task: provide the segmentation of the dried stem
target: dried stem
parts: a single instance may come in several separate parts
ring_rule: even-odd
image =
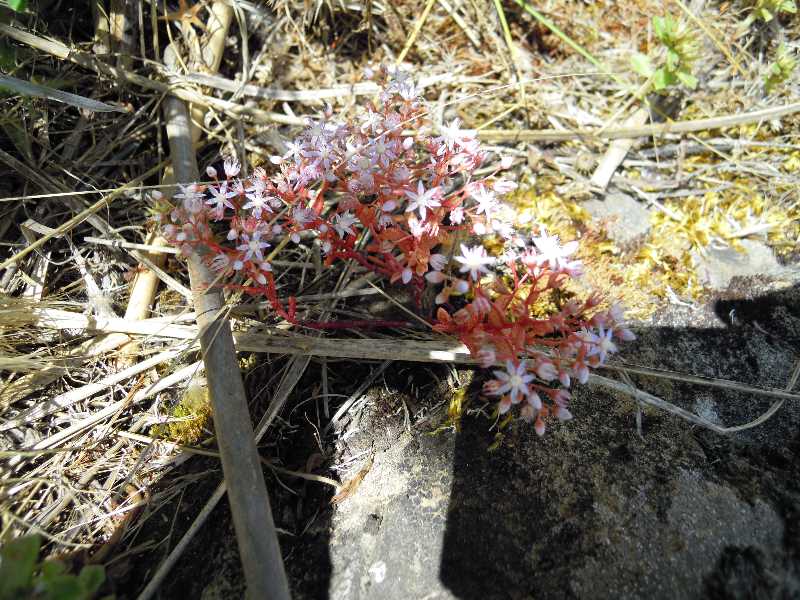
[[[263,474],[250,420],[247,401],[228,320],[221,316],[224,301],[221,289],[212,287],[215,278],[197,253],[189,257],[188,262],[201,345],[213,410],[213,416],[240,554],[250,595],[255,598],[289,599],[289,591]],[[164,103],[164,112],[175,178],[178,183],[191,183],[199,179],[192,137],[189,109],[179,98],[167,97]],[[171,46],[164,52],[167,65],[176,57]]]

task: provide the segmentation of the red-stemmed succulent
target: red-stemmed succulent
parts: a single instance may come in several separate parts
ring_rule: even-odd
[[[543,434],[547,416],[570,419],[568,389],[574,379],[582,383],[616,348],[614,341],[634,338],[624,325],[619,307],[599,311],[600,298],[570,299],[542,317],[539,300],[564,288],[567,279],[580,276],[581,264],[571,259],[578,242],[562,244],[540,227],[531,236],[514,228],[514,213],[500,198],[517,186],[498,174],[509,165],[507,160],[481,178],[475,173],[488,159],[473,131],[461,129],[458,119],[431,134],[425,105],[408,73],[383,69],[378,76],[383,87],[376,103],[367,103],[359,122],[339,122],[329,107],[318,122],[311,120],[282,156],[273,157],[274,174],[258,167],[250,177],[240,177],[240,165],[234,158],[223,161],[224,178],[209,167],[209,183],[181,186],[172,203],[161,200],[159,218],[165,236],[185,254],[199,253],[227,286],[266,297],[279,317],[299,325],[295,300],[279,298],[269,251],[279,244],[300,244],[308,235],[317,238],[328,266],[339,260],[351,260],[393,283],[411,286],[418,299],[426,286],[436,286],[438,310],[432,327],[460,338],[484,368],[503,365],[484,386],[485,393],[498,396],[499,415],[520,404],[519,415]],[[502,240],[503,255],[491,256],[479,240],[484,235]],[[305,327],[335,327],[343,325],[301,322]]]

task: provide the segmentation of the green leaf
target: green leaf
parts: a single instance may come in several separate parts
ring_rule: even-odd
[[[655,91],[659,91],[664,89],[675,83],[676,79],[674,73],[662,67],[655,71],[653,78],[653,83]]]
[[[45,98],[74,106],[81,109],[97,112],[126,112],[125,109],[98,101],[94,99],[88,98],[31,82],[0,74],[0,89],[10,90],[15,93],[21,95]]]
[[[797,13],[797,8],[794,0],[785,0],[779,4],[778,9],[779,12],[785,12],[793,14]]]
[[[42,596],[43,600],[90,600],[90,597],[85,595],[77,577],[68,574],[55,576],[44,581],[44,588]]]
[[[46,580],[60,576],[66,572],[66,566],[63,562],[55,560],[47,560],[42,563],[41,568],[41,577]]]
[[[680,63],[680,55],[672,49],[668,49],[666,55],[666,66],[668,70],[673,71],[677,69]]]
[[[10,8],[14,11],[19,12],[24,12],[27,8],[27,0],[8,0],[8,4]]]
[[[664,17],[655,16],[652,21],[654,34],[662,43],[665,35],[666,29],[666,23]]]
[[[78,579],[87,598],[91,598],[100,588],[103,584],[105,580],[105,571],[103,566],[99,565],[90,565],[84,567],[79,574]]]
[[[653,73],[653,66],[648,56],[640,53],[635,53],[630,59],[632,68],[639,74],[645,77],[650,77]]]
[[[662,17],[653,17],[653,29],[656,36],[664,45],[672,45],[677,25],[675,20],[669,15],[666,15]]]
[[[698,79],[693,75],[687,71],[680,70],[682,71],[677,71],[676,75],[679,81],[685,86],[690,89],[695,89],[698,83]]]
[[[30,587],[41,544],[41,539],[37,534],[14,539],[7,543],[0,551],[0,600],[9,600],[19,597],[19,592]]]

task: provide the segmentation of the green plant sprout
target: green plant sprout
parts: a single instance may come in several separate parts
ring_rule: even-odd
[[[25,12],[27,8],[28,0],[8,0],[7,3],[10,9],[16,12]]]
[[[653,17],[653,32],[664,48],[663,57],[659,57],[657,62],[660,66],[654,66],[656,61],[649,56],[639,53],[634,54],[631,58],[631,64],[634,70],[641,75],[648,78],[649,86],[655,91],[660,91],[676,84],[681,84],[690,89],[695,89],[698,82],[697,78],[692,74],[692,66],[699,53],[695,32],[684,23],[680,23],[670,16]]]
[[[743,27],[748,27],[759,19],[766,23],[771,21],[781,12],[794,14],[798,11],[794,0],[756,0],[750,13],[743,23]]]
[[[14,539],[6,543],[0,551],[0,600],[91,600],[95,596],[105,580],[105,569],[99,565],[88,565],[82,568],[78,575],[67,573],[67,566],[62,561],[50,560],[40,562],[38,558],[41,546],[41,538],[37,534]]]
[[[788,48],[782,43],[778,48],[775,62],[771,64],[765,76],[765,93],[770,94],[775,87],[789,80],[795,68],[797,63],[795,58]]]

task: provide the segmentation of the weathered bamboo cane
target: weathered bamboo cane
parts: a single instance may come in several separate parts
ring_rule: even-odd
[[[230,327],[228,320],[221,316],[224,301],[221,289],[211,286],[215,278],[198,254],[194,253],[188,258],[189,272],[213,414],[216,434],[242,563],[250,598],[288,600],[290,595],[253,430]],[[164,112],[175,178],[178,183],[190,183],[198,180],[198,170],[192,142],[190,114],[186,102],[169,96],[164,102]],[[165,53],[165,62],[175,55],[170,46]]]

